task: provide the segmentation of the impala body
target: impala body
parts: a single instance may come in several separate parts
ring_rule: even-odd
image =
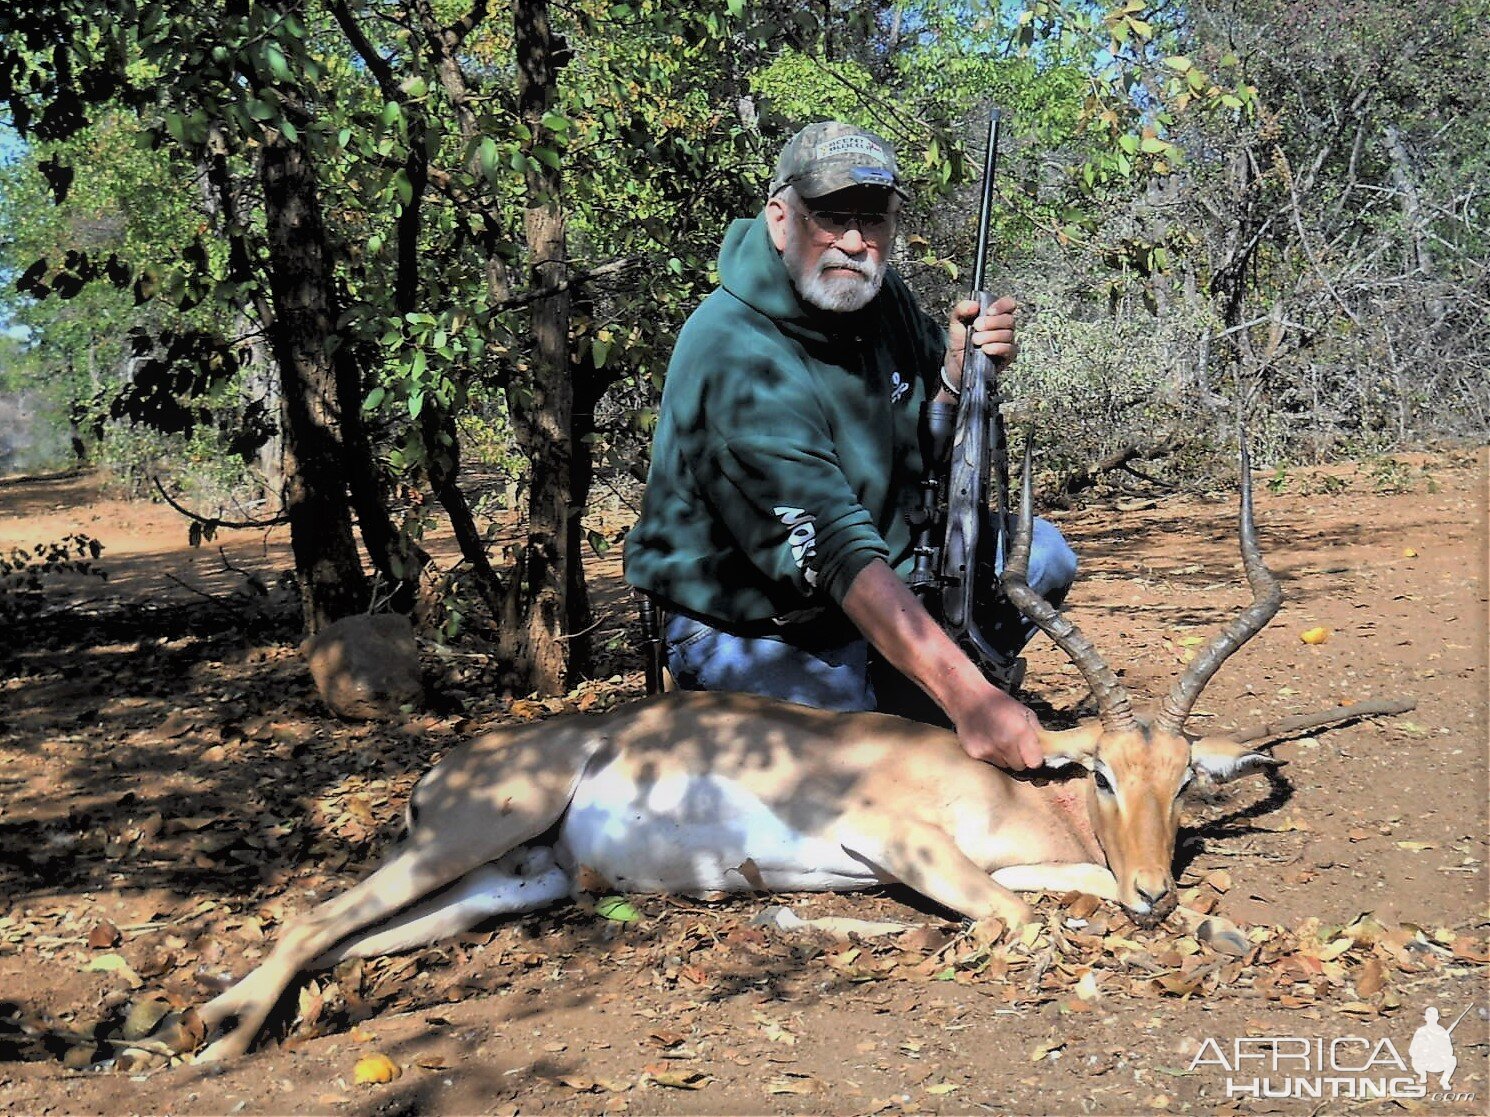
[[[899,881],[971,919],[997,918],[1014,927],[1028,919],[1029,907],[1012,890],[1079,889],[1122,902],[1138,919],[1155,922],[1175,908],[1172,864],[1182,795],[1195,779],[1226,780],[1273,762],[1238,739],[1191,737],[1183,727],[1195,699],[1222,662],[1272,618],[1280,595],[1256,548],[1245,454],[1242,462],[1241,550],[1255,600],[1195,660],[1150,721],[1137,717],[1116,676],[1077,629],[1025,584],[1032,519],[1028,456],[1021,515],[1004,574],[1005,591],[1070,657],[1090,683],[1101,717],[1071,730],[1039,733],[1048,770],[1018,777],[966,756],[953,732],[883,714],[826,712],[741,694],[673,693],[600,713],[504,727],[452,751],[414,789],[407,839],[372,876],[293,922],[261,967],[204,1007],[201,1016],[219,1037],[200,1057],[220,1060],[245,1053],[277,1000],[302,969],[434,942],[493,915],[535,909],[584,888],[691,893],[852,889]]]

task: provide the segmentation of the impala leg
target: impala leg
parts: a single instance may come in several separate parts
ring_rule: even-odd
[[[1089,863],[1054,863],[1003,867],[992,872],[993,880],[1017,892],[1057,892],[1078,891],[1106,900],[1120,901],[1117,883],[1108,867]],[[1172,916],[1185,930],[1200,937],[1220,951],[1237,955],[1244,953],[1250,944],[1245,935],[1235,924],[1221,916],[1201,913],[1183,906],[1177,906]]]
[[[553,863],[551,850],[523,848],[494,863],[483,864],[463,875],[455,884],[381,922],[342,941],[309,964],[312,969],[328,969],[345,959],[378,957],[432,944],[452,937],[492,917],[534,911],[569,895],[573,889],[570,875]]]
[[[512,903],[536,905],[555,891],[559,878],[545,868],[517,869],[517,878],[495,882],[478,872],[444,898],[410,907],[538,836],[562,816],[585,769],[607,743],[591,723],[572,722],[564,728],[532,726],[478,737],[444,759],[415,789],[410,803],[410,838],[370,877],[291,923],[263,965],[200,1010],[210,1035],[232,1020],[232,1026],[198,1056],[198,1060],[226,1060],[245,1053],[277,1001],[298,973],[324,956],[350,956],[375,944],[389,948],[415,944],[485,910],[517,910]],[[404,916],[379,927],[399,912]]]
[[[944,829],[919,820],[895,822],[892,827],[877,819],[877,823],[860,824],[855,835],[842,843],[848,851],[862,857],[924,895],[972,919],[998,918],[1012,928],[1024,925],[1033,917],[1028,904],[995,880],[968,857]]]
[[[1089,894],[1105,900],[1119,900],[1118,885],[1110,869],[1105,866],[1091,863],[1046,863],[1042,864],[1007,866],[995,870],[991,875],[996,882],[1016,892],[1063,892],[1076,891]]]
[[[203,1007],[200,1014],[210,1034],[231,1019],[235,1024],[198,1056],[198,1062],[236,1058],[246,1052],[278,1000],[299,972],[344,938],[383,919],[430,892],[443,887],[486,859],[486,849],[449,849],[433,844],[422,847],[407,846],[360,884],[311,910],[288,927],[263,965]]]

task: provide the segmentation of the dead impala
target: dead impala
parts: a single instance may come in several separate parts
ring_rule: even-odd
[[[301,970],[426,945],[496,915],[533,910],[572,894],[576,875],[634,892],[851,890],[899,881],[973,920],[992,916],[1016,926],[1030,917],[1028,905],[1010,890],[1078,889],[1119,901],[1138,918],[1156,922],[1174,907],[1173,857],[1182,796],[1195,779],[1226,781],[1274,762],[1245,743],[1396,706],[1336,710],[1224,738],[1191,736],[1183,728],[1198,696],[1223,662],[1267,623],[1280,606],[1280,592],[1257,547],[1246,458],[1242,458],[1240,548],[1254,599],[1194,661],[1149,721],[1136,716],[1124,688],[1084,635],[1025,584],[1031,528],[1031,467],[1026,455],[1021,515],[1004,578],[1009,597],[1061,647],[1090,683],[1101,717],[1072,730],[1040,732],[1047,767],[1083,767],[1089,778],[1021,779],[966,756],[951,731],[876,713],[840,714],[739,694],[675,692],[605,712],[497,729],[448,754],[416,787],[408,809],[408,836],[389,860],[364,881],[292,922],[262,965],[202,1009],[203,1023],[218,1037],[199,1058],[225,1060],[245,1053],[275,1004]]]

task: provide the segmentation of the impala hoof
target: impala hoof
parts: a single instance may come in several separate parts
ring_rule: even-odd
[[[199,1064],[220,1064],[240,1059],[247,1054],[252,1041],[252,1035],[244,1035],[241,1030],[235,1030],[216,1040],[196,1055],[193,1061]]]
[[[1196,938],[1218,952],[1240,958],[1250,950],[1251,944],[1244,934],[1233,924],[1219,917],[1211,917],[1203,920],[1196,929]]]

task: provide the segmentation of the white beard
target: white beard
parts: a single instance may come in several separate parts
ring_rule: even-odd
[[[882,285],[886,265],[882,258],[878,263],[865,259],[856,259],[830,247],[819,259],[812,274],[803,274],[799,263],[788,258],[787,263],[802,299],[811,305],[825,311],[837,313],[853,312],[861,309],[874,299]],[[829,276],[823,273],[831,268],[849,268],[858,274]]]

